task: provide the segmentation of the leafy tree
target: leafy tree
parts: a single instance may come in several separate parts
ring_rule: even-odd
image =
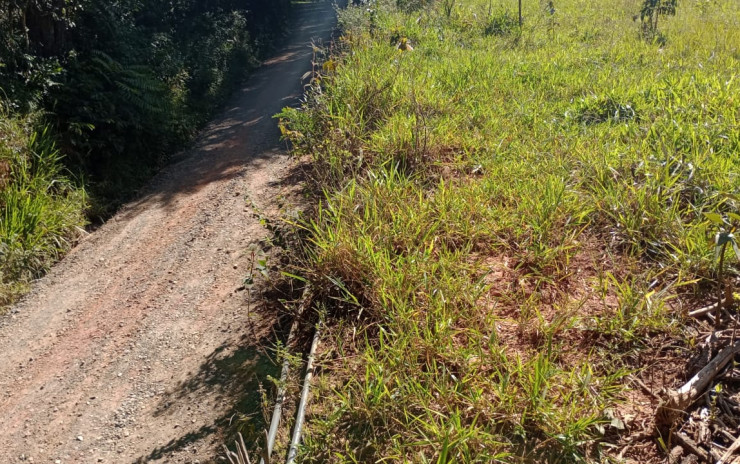
[[[137,176],[155,168],[165,157],[189,140],[240,79],[245,69],[253,65],[285,27],[290,0],[0,0],[0,100],[5,108],[18,115],[36,112],[45,115],[40,122],[55,128],[57,142],[69,165],[94,182],[93,190],[112,202],[123,199],[136,183],[127,173]]]

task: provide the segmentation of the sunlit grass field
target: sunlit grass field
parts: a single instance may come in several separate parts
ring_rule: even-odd
[[[556,0],[553,4],[525,0],[521,31],[514,1],[448,0],[421,2],[385,0],[341,11],[344,33],[302,109],[283,112],[284,130],[298,152],[313,157],[316,185],[324,191],[314,216],[304,224],[309,238],[303,269],[325,301],[326,338],[302,456],[304,462],[615,462],[660,460],[668,437],[653,436],[651,407],[632,379],[650,371],[664,373],[654,385],[655,392],[682,382],[682,363],[693,341],[686,308],[714,301],[718,263],[712,240],[717,232],[731,230],[740,201],[740,2],[689,0],[679,2],[675,16],[660,16],[656,31],[642,32],[638,0]],[[637,457],[616,444],[628,436],[642,434],[650,449]],[[733,277],[738,260],[728,247],[725,273]],[[712,223],[704,213],[721,213],[727,224]]]

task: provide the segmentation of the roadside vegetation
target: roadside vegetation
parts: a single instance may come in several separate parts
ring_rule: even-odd
[[[287,30],[289,0],[235,0],[163,2],[159,1],[59,0],[0,0],[0,231],[0,305],[11,303],[28,280],[37,277],[70,246],[79,227],[107,219],[123,201],[130,199],[151,176],[168,161],[169,156],[185,147],[245,75]]]
[[[8,305],[24,292],[29,281],[39,276],[69,248],[79,233],[85,221],[83,212],[86,205],[85,191],[70,181],[60,162],[61,155],[46,129],[32,130],[30,121],[4,116],[0,120],[0,204],[0,306]]]
[[[689,0],[664,8],[670,2],[588,1],[523,2],[523,26],[519,26],[516,2],[506,0],[377,1],[340,11],[343,36],[326,58],[303,107],[282,112],[283,133],[293,142],[296,153],[312,159],[318,207],[303,227],[307,237],[302,273],[310,279],[326,325],[317,386],[309,415],[301,462],[661,462],[676,443],[671,436],[677,425],[662,430],[653,418],[661,389],[676,387],[693,374],[686,363],[714,322],[688,317],[688,311],[727,295],[731,313],[737,264],[731,235],[740,218],[740,7],[736,2]],[[727,437],[714,439],[716,444],[728,446]]]

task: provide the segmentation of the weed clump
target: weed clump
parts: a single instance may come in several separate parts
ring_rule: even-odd
[[[619,99],[611,95],[603,97],[594,97],[582,99],[576,104],[572,111],[565,114],[571,117],[580,124],[590,125],[608,122],[621,123],[631,121],[637,119],[637,113],[633,107],[633,103]]]
[[[7,118],[0,118],[0,209],[0,307],[8,305],[21,295],[30,280],[37,278],[66,251],[70,248],[78,234],[79,228],[85,224],[84,215],[86,200],[84,191],[69,179],[62,165],[60,153],[46,130],[35,130],[25,121]]]
[[[517,17],[513,14],[506,10],[502,10],[490,15],[484,30],[485,35],[490,36],[490,35],[497,36],[506,36],[518,31],[519,31],[519,26]]]

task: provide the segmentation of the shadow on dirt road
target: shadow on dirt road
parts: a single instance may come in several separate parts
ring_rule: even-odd
[[[326,1],[314,3],[299,4],[298,21],[288,45],[271,58],[265,61],[244,86],[232,96],[233,101],[218,119],[209,124],[192,149],[181,155],[184,159],[158,176],[145,192],[142,199],[130,204],[126,210],[134,209],[141,204],[149,205],[154,201],[168,208],[180,196],[194,193],[210,183],[231,179],[243,173],[243,167],[263,164],[284,151],[279,144],[280,135],[274,115],[278,113],[286,106],[295,105],[303,92],[303,84],[308,81],[301,77],[311,69],[312,43],[319,45],[327,44],[331,37],[332,28],[327,28],[327,17],[333,17],[334,13]],[[177,171],[186,170],[189,175],[185,180]]]

